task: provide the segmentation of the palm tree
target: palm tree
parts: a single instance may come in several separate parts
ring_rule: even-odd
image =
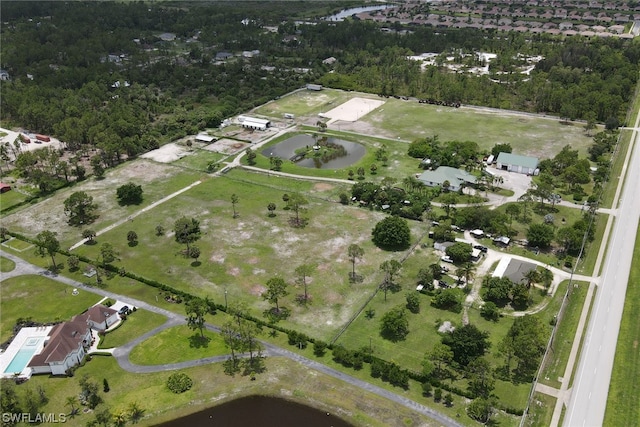
[[[237,218],[238,216],[236,209],[236,205],[239,201],[238,197],[235,193],[231,195],[231,201],[233,209],[233,218]]]
[[[540,280],[540,277],[538,272],[537,269],[533,269],[528,271],[524,274],[523,280],[526,281],[526,285],[528,290],[530,290],[532,286],[532,284]]]
[[[539,273],[539,279],[544,285],[546,289],[549,289],[552,283],[554,278],[554,274],[548,269],[547,268],[543,268]]]
[[[140,407],[137,403],[138,402],[131,402],[133,403],[129,404],[128,411],[129,419],[132,423],[136,423],[141,419],[144,414],[145,410]]]
[[[70,396],[66,398],[65,402],[65,406],[69,406],[71,409],[70,415],[73,417],[77,412],[76,404],[78,403],[77,397],[75,396]]]
[[[473,263],[469,262],[467,262],[463,264],[456,270],[456,274],[458,277],[462,277],[461,276],[465,278],[465,283],[467,283],[475,277],[476,267]]]

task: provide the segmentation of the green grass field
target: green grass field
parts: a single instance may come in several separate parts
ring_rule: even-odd
[[[221,335],[205,330],[203,331],[204,339],[200,336],[200,331],[191,329],[186,326],[179,326],[164,330],[136,346],[130,354],[131,363],[143,365],[158,365],[170,363],[175,363],[208,357],[229,354]]]
[[[122,322],[118,328],[109,332],[100,339],[99,348],[109,348],[121,346],[127,343],[136,337],[141,335],[163,324],[167,320],[164,316],[141,309],[138,309],[127,316],[126,321]]]
[[[0,209],[4,210],[23,202],[29,197],[22,193],[15,190],[13,190],[0,194]]]
[[[13,327],[20,318],[29,318],[37,322],[49,322],[69,320],[74,316],[81,313],[99,301],[101,297],[81,290],[78,295],[73,295],[70,287],[46,277],[29,275],[10,278],[2,281],[2,298],[0,302],[0,310],[2,314],[0,321],[0,341],[4,342],[11,336]]]
[[[548,360],[539,378],[539,382],[556,388],[560,388],[561,384],[560,378],[564,376],[565,371],[569,355],[574,339],[577,326],[582,310],[588,289],[589,285],[588,283],[575,282],[570,295],[562,320],[558,325],[552,348],[548,356]],[[558,292],[560,302],[567,288],[568,282],[564,282],[559,286]]]
[[[547,427],[550,425],[553,414],[554,407],[556,403],[556,398],[539,392],[535,392],[532,399],[532,404],[524,425],[534,427]]]
[[[15,262],[9,259],[4,257],[0,257],[0,272],[9,272],[15,269]]]
[[[640,353],[638,347],[640,340],[640,234],[637,234],[632,267],[628,283],[624,309],[617,344],[613,370],[610,384],[604,423],[605,426],[634,426],[640,418],[640,385],[637,380],[640,376]]]

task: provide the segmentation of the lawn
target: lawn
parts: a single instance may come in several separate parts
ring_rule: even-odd
[[[12,190],[7,192],[0,194],[0,209],[4,210],[23,202],[30,196],[28,196],[16,190]]]
[[[162,315],[141,309],[138,309],[127,316],[126,321],[121,322],[120,326],[116,329],[109,332],[100,339],[99,348],[108,348],[117,347],[125,344],[139,336],[163,324],[167,319]]]
[[[39,386],[43,386],[50,401],[41,408],[41,412],[68,412],[69,408],[66,403],[68,397],[77,395],[80,391],[78,383],[80,376],[87,375],[93,381],[99,383],[99,392],[105,402],[96,408],[98,412],[107,407],[113,412],[124,410],[135,401],[144,411],[145,418],[137,425],[151,426],[244,396],[259,394],[285,398],[316,407],[321,410],[340,414],[355,425],[367,425],[378,427],[393,425],[420,426],[433,424],[431,420],[397,404],[357,388],[352,387],[341,381],[280,358],[270,358],[266,360],[267,372],[257,376],[255,381],[250,381],[248,377],[231,377],[223,374],[222,364],[213,364],[181,370],[194,380],[193,389],[181,394],[171,393],[166,387],[166,380],[172,372],[161,372],[146,374],[134,374],[123,371],[112,357],[97,356],[76,371],[76,376],[57,378],[54,382],[47,376],[34,376],[24,385],[17,387],[18,393],[23,393],[26,388],[34,390]],[[72,425],[85,425],[95,418],[95,412],[82,413],[66,422]],[[102,393],[102,382],[106,377],[111,390],[107,393]],[[473,424],[464,414],[460,421],[467,425]],[[453,405],[462,403],[457,399]],[[455,416],[450,409],[449,416]]]
[[[11,260],[7,258],[3,257],[0,256],[0,272],[9,272],[15,269],[16,266],[14,261]]]
[[[64,212],[64,200],[74,192],[83,191],[93,198],[98,207],[97,212],[99,216],[92,224],[85,226],[98,231],[168,195],[191,184],[202,177],[202,173],[189,171],[169,165],[156,163],[143,158],[123,164],[107,172],[104,179],[89,179],[72,187],[60,190],[50,197],[35,205],[29,206],[3,218],[3,225],[12,231],[33,237],[44,229],[56,231],[62,248],[67,248],[81,239],[81,232],[86,227],[73,227],[67,224],[67,217]],[[143,187],[143,202],[139,205],[122,206],[117,203],[116,188],[129,182],[133,182]]]
[[[532,399],[532,403],[530,407],[528,415],[524,424],[525,426],[538,427],[547,427],[550,425],[555,405],[557,399],[551,396],[539,392],[535,392]]]
[[[191,151],[192,151],[191,155],[186,156],[172,163],[172,165],[203,172],[207,172],[207,168],[210,163],[218,163],[222,160],[228,157],[228,155],[197,148],[192,148]]]
[[[13,328],[19,318],[30,318],[34,321],[43,323],[69,320],[74,316],[81,313],[101,300],[100,296],[80,290],[78,295],[73,295],[70,287],[46,277],[33,275],[10,278],[2,281],[2,298],[0,302],[0,311],[2,315],[0,322],[0,341],[4,342],[11,337]]]
[[[539,379],[541,383],[560,389],[561,384],[561,378],[564,374],[575,335],[578,322],[581,315],[589,284],[581,282],[574,282],[572,286],[571,291],[564,314],[557,327],[552,349],[549,353],[547,361]],[[561,301],[567,287],[568,282],[564,281],[559,287],[556,293],[557,296],[556,300]],[[558,310],[550,310],[550,312],[558,313]]]
[[[640,418],[640,385],[638,381],[640,377],[640,353],[637,346],[640,341],[640,232],[636,238],[632,267],[628,283],[622,320],[620,327],[607,403],[604,424],[608,426],[635,426]]]
[[[175,363],[208,357],[229,354],[221,335],[207,330],[203,330],[204,340],[201,336],[199,330],[193,330],[184,325],[166,329],[144,341],[135,347],[130,354],[130,361],[135,364],[146,365],[157,365],[171,363]]]
[[[109,241],[119,253],[119,260],[114,265],[202,297],[208,296],[221,304],[226,290],[228,302],[246,302],[254,315],[260,316],[270,305],[260,297],[269,278],[281,274],[289,283],[290,295],[279,302],[293,311],[290,319],[281,323],[286,327],[304,328],[309,335],[328,340],[364,302],[379,281],[379,265],[386,259],[400,257],[403,253],[389,253],[377,249],[370,240],[371,228],[385,215],[353,206],[346,206],[324,200],[335,191],[333,184],[318,184],[235,171],[229,178],[223,177],[205,182],[137,218],[130,226],[118,227],[99,237],[98,242]],[[169,234],[176,219],[187,213],[200,221],[203,237],[195,244],[202,250],[199,264],[184,258],[180,253],[186,246],[176,243],[170,235],[156,236],[155,227],[160,223]],[[282,209],[282,194],[303,191],[308,200],[308,226],[294,229],[288,222],[292,213]],[[294,269],[303,262],[317,266],[309,279],[309,292],[312,297],[311,305],[303,306],[296,303],[294,298],[304,290],[295,281]],[[347,258],[347,246],[357,242],[366,252],[357,268],[365,280],[352,286],[347,280],[351,265]],[[76,249],[78,253],[96,259],[100,245],[85,246]],[[135,230],[139,238],[139,244],[133,247],[127,245],[126,235],[130,229]],[[414,239],[423,234],[424,224],[411,222]],[[239,218],[232,218],[231,193],[237,194],[239,199],[236,208]],[[271,201],[278,206],[275,218],[268,217],[266,207]],[[262,181],[255,184],[242,177]]]

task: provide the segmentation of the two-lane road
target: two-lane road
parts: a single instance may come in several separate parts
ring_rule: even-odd
[[[564,422],[564,426],[572,427],[603,426],[611,375],[629,275],[640,213],[640,158],[638,126],[640,119],[640,114],[637,119],[632,139],[634,147],[628,163],[624,188],[620,196],[618,214],[615,220],[603,269],[603,273],[588,327],[579,365],[573,384],[573,389]]]

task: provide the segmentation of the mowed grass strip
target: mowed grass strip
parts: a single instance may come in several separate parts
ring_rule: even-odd
[[[574,339],[576,330],[589,286],[589,283],[578,282],[574,282],[571,289],[571,293],[568,299],[567,305],[562,318],[558,324],[553,344],[548,356],[548,360],[542,372],[539,382],[559,389],[561,385],[560,377],[564,376],[565,369]],[[559,301],[565,292],[567,286],[567,282],[563,282],[556,293],[560,296]]]
[[[524,425],[534,427],[547,427],[550,425],[555,405],[557,399],[551,396],[539,392],[535,392],[533,396],[529,411]]]
[[[16,266],[14,261],[11,260],[7,258],[3,257],[0,256],[0,272],[9,272],[14,270]]]
[[[13,327],[18,319],[30,318],[34,321],[43,323],[70,320],[73,316],[80,314],[99,301],[102,297],[79,289],[78,295],[72,295],[72,288],[49,278],[36,275],[26,275],[2,280],[2,297],[0,301],[0,311],[2,315],[0,321],[1,340],[5,341],[11,336]]]
[[[175,363],[228,354],[228,350],[221,335],[207,330],[203,330],[204,340],[201,336],[199,330],[193,330],[185,325],[166,329],[151,337],[135,347],[130,354],[130,361],[135,364],[144,365],[157,365]]]
[[[608,397],[604,426],[636,426],[640,417],[640,383],[638,379],[640,375],[640,245],[640,234],[638,234],[634,251],[632,269],[629,277],[623,314],[617,345]]]
[[[109,348],[121,346],[129,342],[139,336],[161,325],[167,320],[165,316],[142,309],[138,309],[127,316],[126,320],[122,322],[118,328],[109,332],[100,339],[99,348]]]

